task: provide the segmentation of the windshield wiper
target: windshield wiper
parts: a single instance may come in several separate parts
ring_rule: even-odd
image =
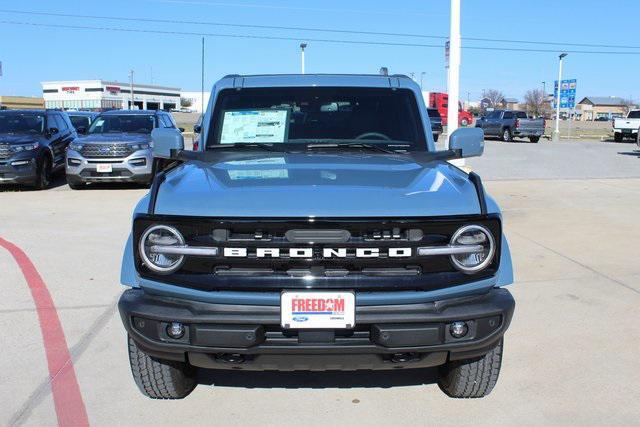
[[[361,143],[322,143],[318,144],[310,144],[306,145],[307,150],[320,149],[324,149],[328,148],[333,149],[355,149],[360,148],[372,151],[382,152],[388,154],[399,154],[399,151],[389,150],[384,148],[378,145],[373,144]]]
[[[284,151],[282,150],[275,149],[274,144],[264,143],[233,143],[229,144],[219,144],[208,146],[206,150],[215,150],[234,149],[241,148],[239,149],[253,148],[257,148],[268,151]]]

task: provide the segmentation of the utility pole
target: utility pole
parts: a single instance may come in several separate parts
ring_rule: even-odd
[[[449,148],[449,140],[451,135],[458,127],[459,80],[461,52],[460,17],[461,0],[451,0],[451,10],[449,46],[448,93],[447,136],[445,143],[445,150]]]
[[[201,113],[203,116],[205,112],[204,107],[204,84],[205,62],[205,39],[203,35],[202,39],[201,60]]]
[[[300,45],[301,51],[301,74],[305,74],[305,50],[308,45],[306,42],[302,42]]]
[[[426,72],[422,71],[424,72],[421,72],[420,83],[421,92],[423,89],[423,80],[426,73]]]
[[[546,81],[542,81],[541,84],[542,82],[543,93],[545,100],[546,98]]]
[[[130,93],[131,97],[130,102],[130,110],[134,109],[134,97],[133,84],[134,74],[134,70],[130,70]]]
[[[554,142],[558,142],[560,138],[559,124],[560,118],[560,100],[562,77],[562,73],[563,59],[569,54],[565,53],[559,54],[559,68],[557,89],[556,102],[556,114],[555,129],[553,133],[552,140]]]

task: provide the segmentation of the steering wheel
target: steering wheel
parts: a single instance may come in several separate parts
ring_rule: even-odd
[[[384,140],[392,140],[386,135],[381,133],[375,132],[367,132],[357,136],[355,139],[357,140],[364,139],[369,139],[374,138]]]

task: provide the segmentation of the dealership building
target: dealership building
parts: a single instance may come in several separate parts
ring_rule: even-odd
[[[132,97],[130,84],[116,81],[94,80],[76,80],[72,81],[59,81],[41,82],[45,108],[79,109],[99,111],[113,109],[127,109],[131,108]],[[180,108],[180,88],[134,83],[133,88],[133,109],[166,110]]]

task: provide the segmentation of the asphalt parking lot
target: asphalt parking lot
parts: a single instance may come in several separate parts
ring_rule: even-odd
[[[112,186],[72,192],[60,179],[54,188],[44,191],[0,191],[0,258],[0,322],[2,337],[0,396],[3,402],[0,424],[56,425],[56,405],[62,405],[72,414],[86,414],[91,425],[148,425],[201,424],[237,425],[414,424],[438,423],[448,425],[539,424],[630,425],[640,420],[640,389],[638,308],[640,304],[640,263],[636,260],[640,234],[640,152],[634,143],[575,142],[507,143],[488,141],[484,157],[469,161],[469,165],[482,176],[488,190],[502,206],[515,267],[516,283],[510,287],[517,301],[516,314],[505,341],[505,358],[499,382],[490,397],[478,400],[451,400],[434,385],[434,371],[270,374],[211,373],[200,377],[202,385],[183,401],[152,401],[140,395],[130,375],[125,336],[115,305],[122,288],[119,284],[120,255],[129,230],[132,207],[147,190],[128,186]],[[69,359],[52,361],[61,368],[52,374],[47,367],[48,351],[67,345]],[[51,330],[56,312],[65,337]],[[39,275],[33,273],[20,251],[32,262]],[[55,307],[47,303],[45,286]],[[72,372],[78,380],[75,389]]]

